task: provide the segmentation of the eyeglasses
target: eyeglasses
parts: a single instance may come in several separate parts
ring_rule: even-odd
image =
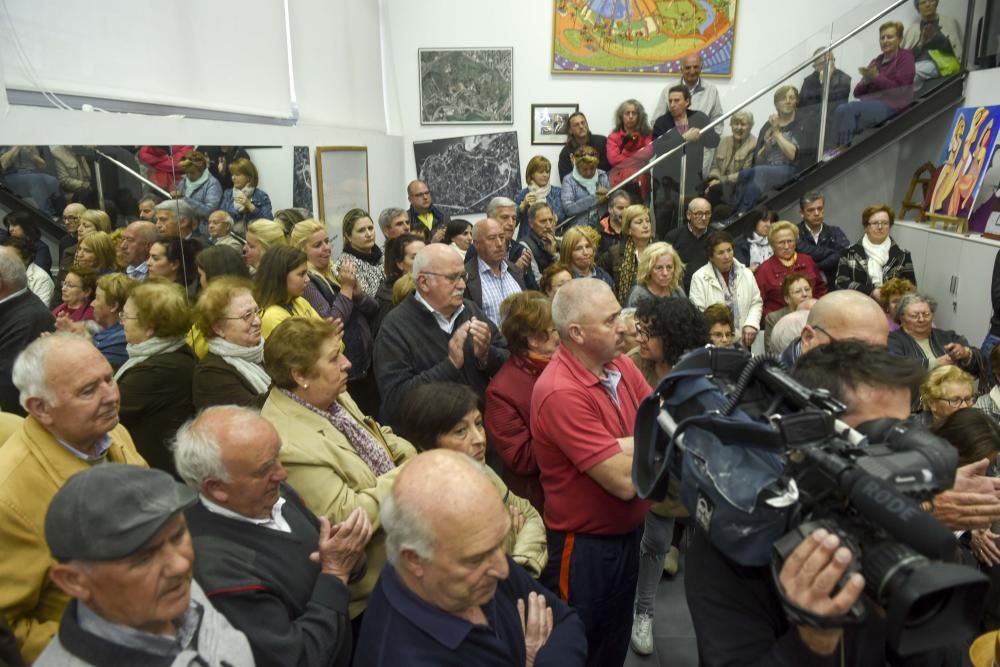
[[[222,320],[241,320],[246,323],[251,323],[256,318],[261,318],[265,309],[259,308],[251,310],[241,315],[233,317],[223,317]]]
[[[62,220],[69,222],[75,222],[80,220],[80,217],[77,215],[64,215]]]
[[[637,322],[635,325],[635,330],[636,340],[640,342],[647,342],[650,337],[650,333],[647,327],[642,324]]]
[[[966,407],[974,406],[975,399],[971,396],[965,396],[963,397],[946,398],[944,397],[936,397],[936,399],[944,402],[949,406],[953,408]]]
[[[720,342],[727,342],[733,340],[735,337],[735,333],[731,331],[726,331],[724,332],[716,332],[710,333],[710,339],[713,343]]]
[[[423,271],[421,275],[431,275],[441,277],[445,279],[451,284],[455,284],[460,281],[468,282],[468,272],[463,272],[451,274],[444,274],[427,271]]]
[[[822,326],[818,325],[812,325],[812,329],[820,332],[829,338],[831,342],[839,342],[838,339],[833,336],[826,330]]]
[[[705,218],[710,217],[712,211],[690,211],[689,214],[691,217],[698,218]]]
[[[919,321],[922,320],[929,320],[933,318],[933,313],[920,311],[921,312],[910,312],[904,313],[906,318]]]
[[[119,319],[122,320],[138,320],[138,316],[133,316],[127,315],[125,311],[122,309],[119,313]]]
[[[416,193],[412,193],[411,197],[419,197],[430,196],[431,192],[429,190],[425,191]]]
[[[82,284],[75,284],[68,282],[63,281],[63,287],[65,288],[69,288],[73,289],[74,288],[78,289],[82,288]]]
[[[892,224],[887,221],[870,221],[864,225],[867,227],[874,227],[879,228],[888,227]]]

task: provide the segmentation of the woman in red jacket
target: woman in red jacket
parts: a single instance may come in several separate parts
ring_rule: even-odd
[[[642,104],[634,99],[628,99],[620,104],[615,113],[615,131],[608,136],[606,147],[608,161],[612,167],[609,173],[610,184],[614,186],[623,181],[644,166],[653,155],[652,142],[652,129],[646,112]],[[650,180],[648,173],[638,179],[638,189],[642,202],[648,202],[650,191]]]
[[[764,302],[762,319],[765,319],[772,312],[785,307],[782,285],[785,277],[792,273],[798,273],[806,277],[810,283],[813,297],[819,298],[826,294],[828,290],[824,277],[811,257],[802,253],[796,253],[796,249],[799,233],[797,226],[790,222],[780,221],[772,225],[767,238],[773,250],[772,257],[760,264],[754,275]]]
[[[491,380],[486,393],[485,424],[490,440],[504,463],[503,479],[513,493],[530,501],[540,514],[544,512],[544,496],[538,477],[539,471],[533,450],[529,421],[531,394],[535,383],[559,344],[559,336],[552,321],[550,301],[544,294],[534,291],[525,291],[507,298],[500,307],[503,320],[501,330],[508,343],[511,356]]]

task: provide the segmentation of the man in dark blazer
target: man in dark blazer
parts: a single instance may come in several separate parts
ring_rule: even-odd
[[[26,268],[14,249],[3,245],[0,249],[0,410],[24,416],[25,412],[19,403],[19,393],[12,380],[12,370],[15,359],[20,352],[43,333],[55,331],[55,319],[44,303],[27,288]]]
[[[525,289],[524,273],[519,267],[508,262],[505,235],[499,222],[489,217],[476,223],[473,230],[473,241],[477,251],[476,256],[467,261],[465,265],[467,275],[465,297],[478,305],[492,322],[499,327],[500,323],[499,307],[504,299]]]

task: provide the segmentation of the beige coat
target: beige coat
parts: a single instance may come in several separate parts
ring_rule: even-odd
[[[70,476],[88,468],[88,464],[76,457],[58,443],[48,431],[32,417],[28,417],[20,430],[14,433],[0,449],[0,583],[0,606],[15,634],[19,648],[28,663],[33,662],[56,633],[61,615],[70,598],[48,580],[48,572],[53,563],[44,535],[44,518],[51,499]],[[118,426],[110,432],[112,442],[107,461],[146,466],[125,427]]]
[[[318,516],[326,516],[333,524],[345,520],[356,507],[364,508],[375,532],[367,548],[367,572],[363,578],[351,585],[350,617],[355,618],[363,611],[385,561],[384,534],[380,529],[379,508],[382,500],[390,491],[401,464],[416,454],[414,447],[387,427],[381,427],[373,419],[365,416],[346,392],[338,396],[338,403],[366,428],[385,449],[397,467],[378,477],[357,453],[346,437],[327,420],[296,402],[276,389],[272,389],[260,413],[273,424],[282,438],[281,461],[288,474],[288,483],[300,494],[308,508]]]
[[[505,550],[512,559],[527,570],[534,578],[538,578],[548,561],[546,528],[541,517],[529,501],[511,493],[501,478],[491,469],[484,466],[485,470],[496,488],[506,506],[511,510],[517,510],[524,518],[524,523],[519,531],[510,530],[505,542]]]

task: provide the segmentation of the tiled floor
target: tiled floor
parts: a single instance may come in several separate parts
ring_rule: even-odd
[[[674,578],[662,577],[657,593],[653,629],[655,649],[651,656],[640,656],[630,649],[624,667],[654,666],[675,667],[698,667],[698,658],[693,627],[685,600],[683,578],[684,570],[682,561],[681,569]]]

